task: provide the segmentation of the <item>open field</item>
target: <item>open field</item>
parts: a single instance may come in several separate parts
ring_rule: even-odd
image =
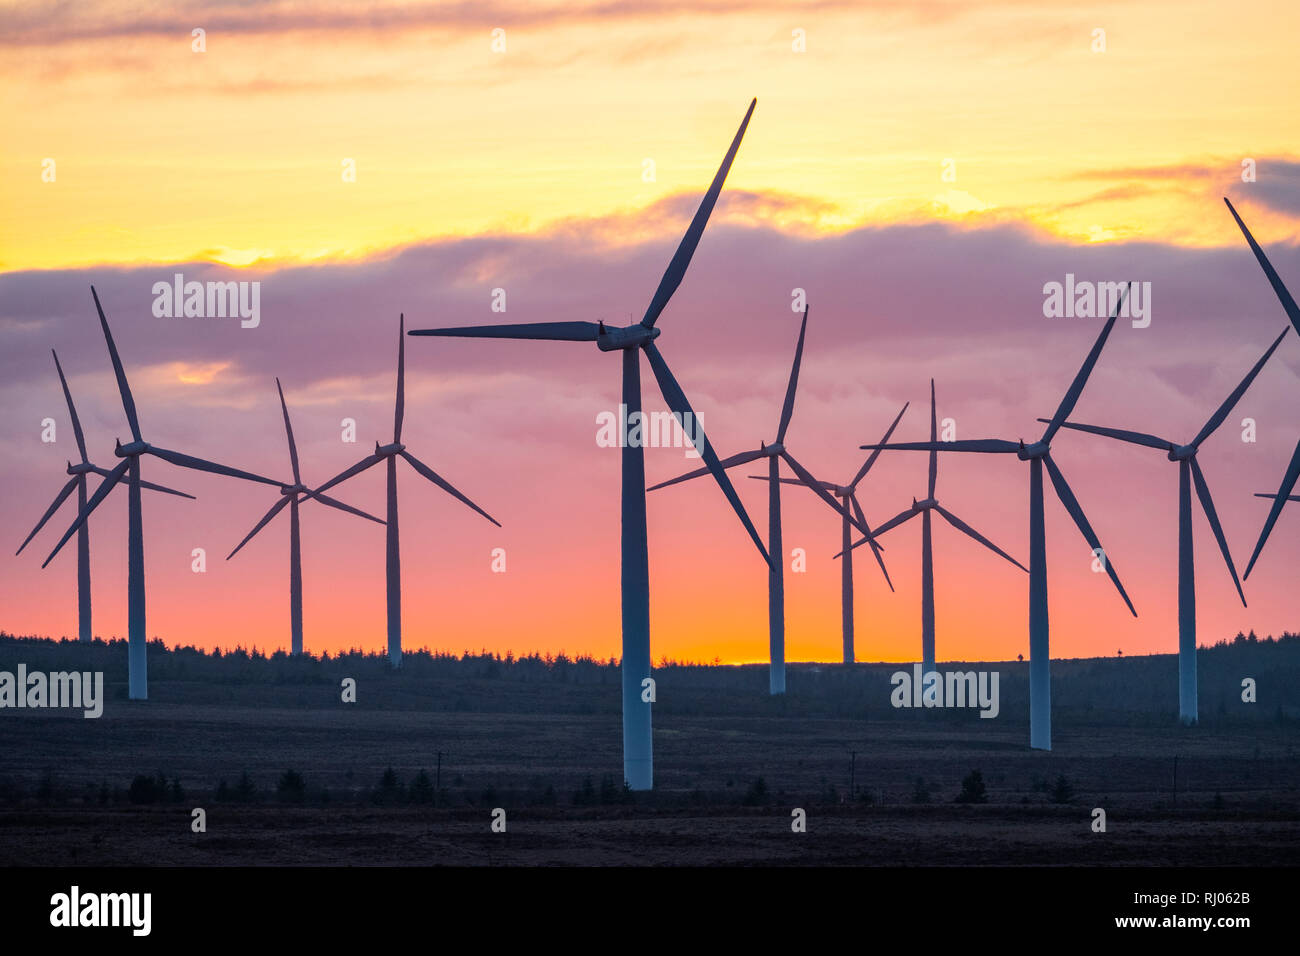
[[[1203,650],[1203,725],[1182,729],[1158,706],[1127,711],[1086,706],[1078,698],[1090,685],[1172,668],[1172,657],[1053,664],[1058,695],[1053,752],[1030,752],[1020,663],[975,666],[1003,670],[1002,713],[994,720],[968,713],[892,710],[887,675],[902,665],[795,665],[786,701],[754,691],[767,681],[764,668],[660,668],[655,719],[656,791],[622,794],[618,670],[594,663],[583,679],[513,679],[505,666],[494,676],[439,677],[440,665],[414,656],[399,675],[361,659],[303,663],[250,659],[256,679],[219,679],[214,661],[191,663],[191,679],[210,667],[210,681],[170,677],[181,661],[151,647],[151,701],[127,702],[116,657],[123,647],[0,641],[0,669],[102,667],[108,683],[103,717],[87,721],[78,711],[0,710],[0,863],[23,865],[433,864],[1021,864],[1292,865],[1300,848],[1300,725],[1289,704],[1216,704],[1216,667],[1228,686],[1238,681],[1228,651],[1252,656],[1264,698],[1295,655],[1289,644]],[[134,802],[133,779],[160,775],[180,786],[154,802]],[[972,769],[981,771],[988,803],[954,803]],[[357,674],[358,703],[341,703],[338,674]],[[314,678],[293,682],[275,667],[311,667]],[[807,833],[791,833],[791,809],[807,811]],[[506,809],[507,833],[490,832],[490,812]],[[207,812],[207,833],[190,832],[193,807]],[[1107,811],[1107,833],[1089,829],[1095,806]],[[287,769],[301,774],[303,788],[277,789]],[[423,790],[415,780],[422,769],[436,785]],[[1063,776],[1070,792],[1053,792]]]

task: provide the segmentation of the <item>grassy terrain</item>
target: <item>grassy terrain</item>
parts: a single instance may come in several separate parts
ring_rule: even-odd
[[[1053,662],[1054,751],[1028,750],[1026,663],[971,664],[1001,673],[1001,714],[990,721],[972,711],[896,710],[889,705],[889,674],[905,665],[793,665],[784,699],[766,695],[766,668],[671,665],[656,668],[654,793],[622,792],[619,671],[608,663],[410,655],[396,674],[377,655],[298,660],[150,648],[150,701],[125,700],[125,644],[0,639],[0,670],[104,670],[107,699],[101,719],[53,710],[0,710],[0,864],[675,864],[1292,864],[1300,847],[1300,640],[1240,641],[1200,651],[1202,725],[1184,729],[1176,723],[1176,661],[1172,656]],[[956,802],[972,770],[980,771],[987,802]],[[1257,680],[1259,703],[1240,701],[1241,678]],[[357,703],[339,700],[343,677],[357,680]],[[791,810],[807,811],[807,833],[791,833]],[[206,810],[207,833],[191,833],[191,810]],[[490,831],[491,810],[506,810],[507,833]],[[1089,828],[1096,806],[1107,811],[1107,833]]]

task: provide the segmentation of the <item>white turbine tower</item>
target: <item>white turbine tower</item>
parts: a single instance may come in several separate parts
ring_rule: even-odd
[[[922,517],[922,672],[926,676],[935,670],[936,660],[934,582],[932,536],[932,512],[937,513],[951,525],[1027,573],[1027,568],[940,504],[936,496],[938,452],[932,449],[929,456],[928,495],[920,502],[913,498],[911,507],[877,527],[874,534],[878,537],[906,522],[919,513]],[[938,444],[934,383],[931,379],[931,407],[930,442]],[[856,548],[867,542],[865,538],[851,545]],[[840,552],[847,556],[850,552]]]
[[[147,700],[147,645],[143,539],[143,523],[140,491],[145,486],[140,476],[140,459],[147,454],[181,467],[278,486],[283,482],[158,447],[143,440],[135,405],[124,370],[96,292],[92,285],[92,293],[109,352],[132,439],[127,445],[116,442],[115,455],[124,460],[107,474],[42,566],[47,565],[120,480],[128,480],[128,625],[129,699]]]
[[[663,275],[641,322],[622,328],[606,328],[602,322],[569,321],[412,330],[411,335],[453,336],[595,343],[600,351],[622,353],[622,406],[629,418],[641,415],[640,355],[644,352],[665,401],[689,435],[692,421],[696,448],[770,568],[771,560],[696,416],[655,342],[662,332],[655,324],[683,279],[736,154],[757,101],[752,101],[723,161]],[[643,443],[628,441],[622,446],[621,519],[621,576],[624,780],[632,790],[649,790],[653,785],[651,703],[646,691],[651,681],[649,615],[648,548],[646,526],[646,493]]]
[[[88,499],[88,475],[109,476],[109,471],[88,461],[84,436],[68,385],[56,353],[52,352],[69,412],[80,459],[79,464],[67,463],[67,474],[72,476],[16,552],[19,555],[75,489],[78,494],[78,512],[85,507]],[[78,632],[80,641],[87,642],[93,638],[91,601],[89,535],[89,524],[84,521],[78,530],[77,568],[78,590]],[[179,496],[193,500],[194,496],[142,480],[141,488]]]
[[[831,506],[839,510],[837,502],[786,449],[784,442],[793,411],[807,324],[807,309],[805,309],[785,398],[777,428],[775,441],[771,444],[761,443],[759,449],[741,453],[719,461],[723,470],[764,458],[768,460],[769,476],[769,526],[768,553],[772,558],[768,570],[769,612],[770,695],[785,694],[785,641],[783,555],[780,491],[780,464],[782,460]],[[708,467],[703,467],[648,488],[652,491],[712,473]],[[854,523],[865,535],[871,530],[856,518],[846,514],[845,521]]]
[[[298,655],[303,653],[302,575],[299,508],[300,503],[313,498],[324,504],[380,524],[385,523],[380,519],[319,492],[311,492],[301,480],[299,460],[289,415],[278,376],[276,382],[285,425],[294,485],[281,487],[279,499],[227,557],[227,561],[236,554],[265,526],[288,505],[290,512],[290,600],[291,654]]]
[[[1186,725],[1196,724],[1198,717],[1196,610],[1191,488],[1193,483],[1203,512],[1215,537],[1243,606],[1246,602],[1207,483],[1196,457],[1201,445],[1226,419],[1288,332],[1289,325],[1190,442],[1184,445],[1147,433],[1069,422],[1062,423],[1064,427],[1165,451],[1169,460],[1179,464],[1178,612],[1179,630],[1179,702],[1181,722]]]
[[[393,667],[400,667],[402,659],[400,548],[398,530],[397,460],[402,458],[418,473],[499,527],[500,523],[408,451],[401,441],[404,412],[404,314],[399,319],[399,346],[395,404],[394,435],[392,443],[382,446],[376,441],[375,452],[306,494],[313,497],[381,462],[385,462],[387,479],[386,548],[387,637],[390,662]]]
[[[1035,749],[1051,750],[1050,660],[1043,473],[1045,467],[1057,495],[1095,555],[1101,560],[1106,572],[1132,614],[1138,616],[1116,573],[1109,554],[1105,552],[1063,474],[1050,455],[1051,442],[1075,406],[1115,323],[1128,289],[1118,297],[1112,313],[1040,439],[1030,444],[1002,439],[974,439],[870,445],[861,447],[926,451],[1013,454],[1030,466],[1029,524],[1030,528],[1029,636],[1030,642],[1030,747]]]

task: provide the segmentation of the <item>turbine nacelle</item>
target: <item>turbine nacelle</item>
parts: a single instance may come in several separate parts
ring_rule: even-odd
[[[124,445],[120,442],[120,439],[115,439],[115,448],[114,453],[116,457],[123,458],[138,456],[147,452],[150,447],[148,443],[142,440],[133,441]]]
[[[96,473],[94,465],[88,462],[85,462],[74,465],[69,460],[66,471],[70,475],[92,474]]]
[[[376,456],[392,457],[399,454],[405,450],[406,446],[400,442],[396,442],[386,445],[381,446],[376,441],[375,454]]]
[[[308,487],[301,482],[291,485],[281,485],[280,492],[282,496],[295,496],[309,491]]]
[[[772,444],[767,444],[760,441],[760,450],[769,457],[779,457],[785,450],[785,445],[781,442],[776,442]]]
[[[1197,448],[1192,445],[1174,445],[1168,452],[1168,459],[1171,461],[1180,461],[1192,459],[1197,454]]]
[[[932,509],[936,507],[938,503],[936,498],[932,497],[919,501],[914,496],[912,504],[912,508],[914,512],[919,512]]]
[[[1017,453],[1019,459],[1025,461],[1044,458],[1050,450],[1050,447],[1047,443],[1040,440],[1027,445],[1021,439]]]
[[[659,336],[661,330],[655,327],[648,327],[639,323],[624,328],[609,329],[600,321],[596,344],[601,351],[618,351],[642,346],[651,342]]]

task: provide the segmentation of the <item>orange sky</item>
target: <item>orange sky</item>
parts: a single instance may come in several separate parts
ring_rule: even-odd
[[[491,4],[339,4],[317,15],[295,4],[78,5],[73,15],[25,1],[0,4],[0,105],[6,132],[0,163],[0,283],[55,282],[76,292],[68,309],[0,312],[29,381],[3,434],[4,530],[17,545],[57,489],[68,446],[34,446],[31,416],[63,415],[44,322],[76,323],[91,336],[65,359],[102,463],[122,429],[85,287],[92,267],[117,266],[136,299],[175,262],[254,267],[271,291],[276,268],[321,263],[282,367],[309,474],[322,478],[347,466],[390,427],[396,310],[426,325],[486,321],[441,309],[440,302],[491,287],[514,252],[467,247],[460,272],[383,285],[383,269],[404,248],[486,237],[586,250],[617,275],[589,318],[637,315],[751,96],[760,102],[700,256],[664,321],[666,354],[723,455],[771,436],[795,337],[778,277],[759,351],[743,371],[691,351],[692,323],[739,328],[729,295],[754,275],[707,257],[721,227],[827,245],[870,229],[946,223],[979,239],[1000,226],[1021,227],[1070,262],[1071,248],[1132,241],[1190,254],[1226,251],[1253,312],[1231,344],[1167,359],[1182,391],[1101,368],[1093,408],[1139,427],[1145,409],[1192,433],[1285,321],[1217,197],[1232,192],[1298,293],[1300,90],[1294,54],[1300,11],[1293,3],[967,3],[778,3],[728,2],[498,8]],[[434,349],[417,340],[408,347],[412,448],[504,522],[500,532],[406,471],[402,476],[407,645],[618,654],[617,453],[593,446],[594,413],[617,405],[618,367],[605,355],[511,349],[487,356],[473,343]],[[923,337],[861,350],[875,377],[851,381],[833,327],[866,308],[892,262],[838,262],[844,293],[811,287],[841,309],[814,305],[806,379],[790,443],[820,475],[842,481],[906,399],[905,438],[923,438],[927,376],[937,374],[966,437],[1024,430],[1054,407],[1095,330],[1071,328],[1049,373],[1012,372],[1025,406],[980,397],[975,348]],[[1054,654],[1172,651],[1176,475],[1172,466],[1074,436],[1063,465],[1094,523],[1141,555],[1118,565],[1144,617],[1135,623],[1086,563],[1086,549],[1056,503],[1048,503]],[[284,645],[286,526],[277,522],[232,563],[221,558],[271,502],[266,493],[158,466],[152,475],[200,494],[203,502],[145,501],[150,631],[176,643]],[[766,656],[766,582],[753,550],[714,488],[703,483],[650,496],[653,656],[753,662]],[[189,347],[130,303],[109,308],[145,421],[158,421],[170,446],[284,470],[284,446],[261,338],[208,335]],[[304,509],[308,648],[382,645],[382,529]],[[1025,578],[947,527],[935,526],[940,654],[1009,658],[1025,651]],[[808,548],[809,572],[787,575],[788,658],[835,659],[839,652],[838,522],[810,493],[789,490],[785,543]],[[858,562],[859,656],[910,660],[919,633],[918,521],[885,540],[897,594],[883,593],[877,569]],[[1278,539],[1243,612],[1199,515],[1203,640],[1295,625],[1286,583],[1296,549]],[[1027,477],[1017,462],[944,461],[950,507],[1024,561]],[[1225,512],[1240,571],[1264,515],[1247,493],[1274,489],[1297,435],[1295,423],[1275,417],[1252,459],[1222,436],[1211,479],[1251,485]],[[41,573],[39,547],[5,569],[4,628],[58,635],[76,630],[72,552]],[[103,509],[93,533],[97,632],[125,632],[124,497]],[[307,335],[352,269],[366,271],[383,297],[354,338],[313,345]],[[924,460],[903,455],[881,462],[869,518],[879,523],[923,489]],[[1259,386],[1267,413],[1286,408],[1300,346],[1289,341]],[[1061,273],[1028,270],[1023,294],[997,304],[1034,320],[1033,289]],[[1043,345],[1010,319],[998,356],[1022,356]],[[765,492],[742,474],[736,478],[760,533],[766,528]],[[1121,501],[1112,469],[1134,458],[1145,485]],[[381,479],[368,475],[346,501],[381,509]],[[340,445],[337,420],[361,407],[359,445]],[[651,480],[674,475],[680,452],[649,454]],[[545,401],[494,399],[523,382],[545,389]],[[209,571],[191,574],[188,551],[208,547]],[[960,287],[948,264],[934,263],[933,285]],[[491,574],[490,550],[507,547],[510,572]],[[1241,183],[1242,159],[1257,161],[1258,183]],[[193,28],[204,28],[206,52],[192,51]],[[1170,350],[1197,344],[1170,334]]]

